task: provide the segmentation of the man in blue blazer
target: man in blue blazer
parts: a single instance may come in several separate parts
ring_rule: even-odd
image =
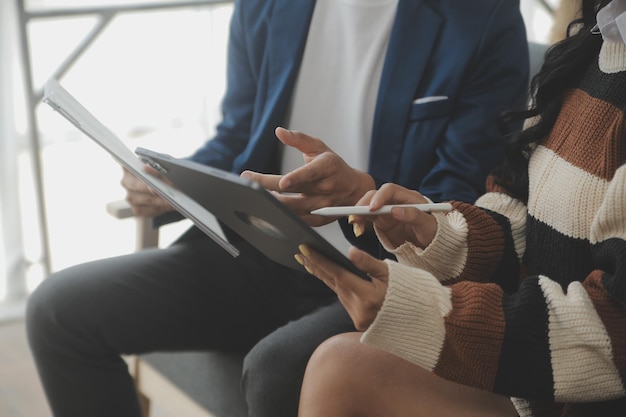
[[[524,105],[529,67],[525,31],[517,0],[308,0],[236,0],[231,25],[226,92],[223,102],[223,119],[214,138],[192,156],[195,161],[243,174],[274,190],[289,193],[277,196],[315,227],[328,221],[306,213],[323,205],[353,205],[364,192],[390,181],[418,190],[435,201],[450,199],[472,201],[483,192],[486,174],[502,160],[504,144],[497,120],[502,111]],[[36,290],[29,302],[27,318],[30,343],[54,416],[140,416],[131,380],[119,355],[162,350],[218,350],[248,352],[244,365],[243,385],[250,416],[282,417],[296,415],[300,383],[309,356],[319,343],[337,333],[354,330],[350,319],[329,289],[305,273],[294,272],[268,260],[227,229],[225,233],[242,254],[233,259],[208,238],[193,228],[171,247],[80,265],[55,273]],[[133,177],[125,175],[123,182],[136,214],[152,216],[172,210]],[[386,256],[368,235],[356,239],[348,232],[346,238],[380,256]],[[312,136],[296,131],[276,130],[277,125],[310,132]],[[304,166],[293,168],[294,155],[305,160]]]

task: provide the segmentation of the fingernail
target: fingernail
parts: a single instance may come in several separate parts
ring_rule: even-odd
[[[355,215],[352,214],[348,216],[348,223],[351,224],[355,221]]]
[[[355,236],[356,237],[360,237],[363,233],[363,231],[361,227],[358,223],[354,223],[356,224],[353,224],[353,232]]]
[[[304,266],[304,261],[301,255],[297,254],[295,254],[294,257],[297,262],[301,265]]]
[[[302,254],[307,257],[310,256],[311,253],[309,249],[306,245],[299,245],[299,247],[298,247]]]
[[[307,266],[305,265],[304,267],[307,272],[312,275],[314,275],[312,270]]]

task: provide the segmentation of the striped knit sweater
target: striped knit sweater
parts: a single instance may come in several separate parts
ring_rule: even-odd
[[[599,58],[587,72],[578,87],[567,92],[561,112],[550,135],[534,148],[529,164],[529,198],[527,206],[488,181],[488,192],[473,205],[454,202],[455,210],[445,215],[436,215],[439,227],[434,241],[424,251],[408,243],[393,248],[382,233],[378,234],[385,248],[397,256],[398,262],[389,261],[390,279],[386,298],[376,319],[361,340],[387,350],[450,380],[512,397],[521,416],[626,416],[626,44],[604,43]]]

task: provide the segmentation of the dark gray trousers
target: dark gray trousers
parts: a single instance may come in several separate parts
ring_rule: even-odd
[[[140,411],[133,383],[121,354],[138,354],[155,351],[214,350],[247,352],[242,383],[250,417],[295,417],[303,374],[310,355],[321,342],[335,334],[355,330],[349,317],[332,292],[314,277],[285,268],[270,261],[244,242],[232,237],[242,254],[234,259],[204,235],[192,234],[166,249],[149,250],[125,256],[83,264],[55,273],[43,282],[30,297],[27,312],[27,327],[30,346],[47,396],[54,415],[58,417],[140,417]]]

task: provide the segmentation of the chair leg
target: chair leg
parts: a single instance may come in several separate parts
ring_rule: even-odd
[[[139,251],[143,249],[154,247],[158,247],[159,237],[159,230],[152,227],[152,218],[140,217],[136,217],[136,250]]]
[[[123,357],[127,364],[128,368],[130,374],[133,378],[141,409],[142,417],[150,417],[151,405],[150,398],[143,393],[141,389],[140,382],[141,375],[138,357],[133,355],[128,355]]]
[[[150,417],[150,399],[146,396],[140,391],[138,391],[138,395],[143,417]]]

